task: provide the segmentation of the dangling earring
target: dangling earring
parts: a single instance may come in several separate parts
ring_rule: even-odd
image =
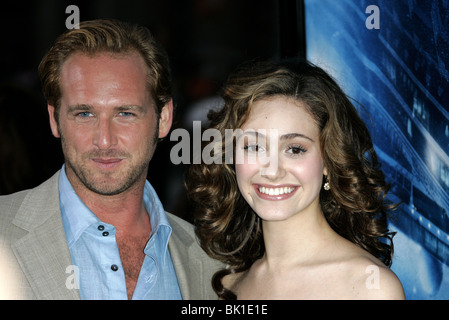
[[[326,183],[325,181],[323,188],[325,189],[323,190],[329,191],[330,189],[330,185],[328,177],[326,175]]]

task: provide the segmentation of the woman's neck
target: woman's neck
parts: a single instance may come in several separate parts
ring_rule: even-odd
[[[288,268],[294,265],[313,263],[317,261],[324,248],[337,239],[338,235],[335,232],[329,225],[324,216],[321,210],[316,211],[302,212],[282,221],[263,221],[262,223],[265,247],[265,254],[262,259],[267,263],[267,267],[276,270],[280,268]]]

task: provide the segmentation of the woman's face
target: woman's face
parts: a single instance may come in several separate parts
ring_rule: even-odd
[[[263,220],[272,221],[285,220],[301,212],[309,210],[320,210],[319,195],[322,186],[323,176],[326,172],[320,150],[319,135],[319,130],[314,120],[306,110],[302,102],[284,97],[275,97],[254,103],[249,116],[242,128],[243,134],[237,138],[236,151],[236,175],[239,188],[243,196],[251,207]]]

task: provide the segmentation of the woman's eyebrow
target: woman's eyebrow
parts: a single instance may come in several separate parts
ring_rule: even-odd
[[[298,137],[307,139],[311,141],[312,142],[314,142],[314,140],[306,135],[299,133],[287,133],[289,134],[285,134],[280,137],[281,140],[286,140],[293,139]]]
[[[288,133],[280,136],[280,140],[287,140],[297,138],[302,138],[312,141],[310,142],[314,142],[314,140],[308,136],[304,134],[300,133]],[[247,135],[252,135],[257,137],[266,138],[266,136],[264,133],[260,132],[257,130],[245,130],[243,134],[244,136]]]

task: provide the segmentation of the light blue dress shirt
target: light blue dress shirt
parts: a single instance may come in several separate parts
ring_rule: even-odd
[[[72,259],[74,273],[77,278],[81,299],[92,299],[113,300],[128,299],[126,287],[125,277],[115,236],[116,230],[113,225],[102,222],[97,217],[81,200],[75,192],[67,177],[63,165],[59,178],[59,184],[60,204],[64,228]],[[162,205],[155,191],[147,180],[144,191],[144,204],[149,215],[152,228],[150,238],[144,250],[145,256],[132,299],[137,300],[173,300],[182,298],[172,260],[168,248],[168,242],[172,230]]]

